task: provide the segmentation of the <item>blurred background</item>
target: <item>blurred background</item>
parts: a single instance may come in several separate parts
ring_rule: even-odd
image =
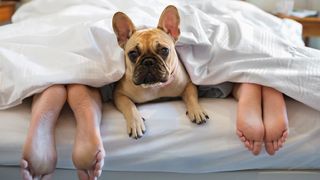
[[[255,5],[268,12],[273,13],[277,13],[277,12],[279,9],[279,4],[281,4],[281,1],[283,2],[287,1],[292,1],[293,3],[293,9],[298,10],[314,10],[318,11],[318,15],[317,13],[316,18],[318,18],[318,28],[320,32],[320,18],[319,14],[320,8],[320,0],[247,0],[246,1],[251,3]],[[320,37],[318,37],[314,36],[316,37],[311,37],[308,41],[308,46],[315,48],[320,49]]]

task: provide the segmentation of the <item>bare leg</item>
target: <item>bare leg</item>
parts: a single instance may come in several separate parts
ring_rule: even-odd
[[[57,159],[55,144],[54,134],[55,126],[57,119],[64,104],[66,100],[66,88],[62,85],[55,85],[48,88],[40,94],[34,96],[33,100],[32,109],[32,114],[30,127],[28,133],[23,149],[21,164],[21,170],[23,179],[30,180],[35,178],[44,179],[50,179],[55,168]]]
[[[263,87],[262,89],[263,103],[263,115],[265,131],[265,147],[267,152],[271,155],[272,155],[278,150],[282,147],[287,137],[289,132],[287,115],[285,102],[282,93],[274,89],[267,87]]]
[[[78,170],[78,175],[81,180],[95,179],[101,175],[102,169],[104,162],[105,151],[103,145],[101,138],[100,132],[101,112],[101,108],[102,104],[100,95],[97,89],[88,87],[84,85],[68,85],[67,89],[68,91],[68,102],[74,113],[76,120],[77,124],[76,137],[74,146],[73,151],[73,162],[75,166]]]
[[[255,155],[257,155],[260,153],[264,136],[264,128],[263,124],[262,119],[261,98],[262,100],[261,91],[261,86],[256,84],[250,84],[245,83],[241,84],[236,84],[234,88],[233,93],[234,97],[238,100],[237,117],[237,134],[246,147]]]

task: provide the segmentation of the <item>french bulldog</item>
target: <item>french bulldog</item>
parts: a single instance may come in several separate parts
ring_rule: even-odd
[[[196,86],[192,83],[183,65],[179,59],[175,48],[175,44],[179,38],[180,32],[179,26],[180,22],[180,18],[176,7],[170,5],[165,8],[160,17],[157,28],[152,28],[137,30],[133,23],[127,15],[121,12],[115,13],[112,21],[113,29],[117,37],[119,46],[124,50],[125,66],[126,66],[125,73],[121,80],[117,82],[113,95],[115,105],[123,114],[127,122],[127,131],[130,137],[137,139],[143,136],[146,130],[143,118],[138,111],[135,104],[147,102],[163,97],[182,97],[187,109],[186,113],[190,120],[197,124],[202,124],[209,120],[209,116],[207,114],[198,103],[198,94]]]

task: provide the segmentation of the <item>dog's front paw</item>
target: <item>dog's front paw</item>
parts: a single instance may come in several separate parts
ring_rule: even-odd
[[[144,134],[146,130],[145,125],[144,123],[145,119],[139,116],[137,117],[135,117],[127,122],[127,127],[128,133],[130,138],[131,137],[135,139],[141,138]]]
[[[206,123],[207,120],[209,120],[209,117],[205,111],[203,111],[201,107],[198,108],[188,109],[186,113],[186,114],[192,122],[198,124],[198,125]]]

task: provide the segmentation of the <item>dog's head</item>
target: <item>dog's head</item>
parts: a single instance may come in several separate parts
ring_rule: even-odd
[[[124,49],[126,64],[126,73],[132,80],[135,85],[142,85],[142,87],[149,87],[167,82],[177,65],[178,58],[175,49],[175,44],[180,34],[179,24],[180,20],[177,8],[173,6],[169,6],[164,9],[159,20],[158,27],[149,29],[137,30],[128,16],[121,12],[117,12],[113,17],[113,28],[120,46]]]

